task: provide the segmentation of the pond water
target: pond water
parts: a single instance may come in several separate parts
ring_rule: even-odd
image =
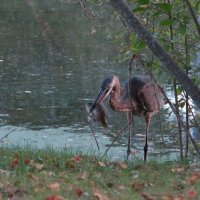
[[[0,107],[0,139],[7,134],[10,134],[2,140],[1,146],[9,146],[18,145],[23,147],[28,145],[37,148],[43,148],[46,146],[51,146],[58,149],[65,149],[71,151],[82,151],[86,153],[96,153],[102,155],[115,136],[117,131],[126,124],[126,115],[122,113],[115,113],[110,110],[109,127],[107,130],[96,126],[94,128],[101,151],[98,151],[90,128],[87,122],[87,115],[85,109],[85,104],[89,101],[93,101],[97,93],[102,80],[107,76],[114,74],[120,77],[121,80],[125,80],[127,76],[127,63],[118,61],[119,47],[110,36],[110,27],[96,27],[93,22],[87,18],[78,4],[65,4],[55,0],[41,1],[32,0],[24,1],[20,0],[12,1],[4,1],[0,0],[1,4],[0,11],[0,78],[1,84]],[[149,148],[149,157],[155,155],[160,159],[174,159],[179,155],[176,147],[172,148],[166,148],[163,143],[159,126],[159,117],[155,116],[150,129]],[[144,141],[144,120],[140,118],[136,118],[134,129],[134,136],[132,140],[132,148],[137,151],[133,157],[142,157]],[[107,155],[113,159],[122,159],[126,156],[127,142],[127,129],[109,151]],[[168,135],[163,131],[163,137],[166,143],[171,143]],[[161,111],[162,123],[165,127],[166,117]]]

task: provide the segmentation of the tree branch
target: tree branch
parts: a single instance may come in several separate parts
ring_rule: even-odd
[[[198,107],[200,107],[200,89],[196,86],[182,69],[176,64],[172,58],[161,46],[155,39],[139,21],[132,13],[131,11],[125,3],[124,0],[111,0],[111,2],[115,10],[119,12],[119,14],[123,17],[130,29],[136,33],[140,39],[142,39],[147,44],[150,49],[157,57],[166,67],[170,74],[181,84],[184,89],[191,97]]]
[[[196,16],[194,11],[189,0],[184,0],[186,3],[189,10],[191,14],[197,29],[199,35],[200,37],[200,24],[199,24],[197,16]]]

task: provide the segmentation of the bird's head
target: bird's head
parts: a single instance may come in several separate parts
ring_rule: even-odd
[[[94,103],[90,111],[91,112],[92,112],[94,108],[95,108],[97,104],[101,104],[105,99],[112,91],[114,87],[116,84],[116,80],[117,80],[119,79],[115,76],[113,75],[111,76],[110,76],[104,79],[101,85],[101,87]]]

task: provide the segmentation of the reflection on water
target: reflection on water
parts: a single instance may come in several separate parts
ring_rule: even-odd
[[[86,102],[92,101],[96,95],[100,84],[103,79],[109,75],[114,74],[118,76],[124,81],[127,76],[127,65],[116,62],[116,56],[119,52],[119,48],[108,35],[108,28],[102,28],[95,27],[86,17],[78,4],[63,4],[58,1],[52,0],[4,1],[0,0],[1,4],[0,11],[0,39],[1,43],[0,54],[0,79],[1,83],[0,108],[0,138],[12,131],[6,139],[5,137],[0,146],[7,146],[18,145],[22,146],[31,145],[34,147],[41,148],[48,145],[58,148],[64,148],[70,150],[81,150],[85,152],[93,151],[98,153],[91,131],[87,123],[87,118],[85,110],[85,106]],[[111,143],[115,135],[116,130],[122,127],[126,122],[126,117],[124,113],[112,113],[109,122],[109,129],[105,131],[99,127],[95,129],[100,148],[100,154],[104,153],[107,145]],[[159,127],[159,120],[156,116],[150,128],[149,154],[155,154],[161,156],[165,155],[172,159],[178,154],[176,149],[167,150],[161,145],[156,145],[162,143]],[[144,135],[144,124],[143,119],[137,118],[135,123],[134,130],[135,135],[133,139],[132,146],[135,150],[139,150],[138,156],[141,157],[143,153]],[[127,134],[123,134],[109,151],[108,155],[114,159],[123,158],[126,154]],[[157,135],[154,133],[158,133],[156,139],[151,139],[151,135]]]

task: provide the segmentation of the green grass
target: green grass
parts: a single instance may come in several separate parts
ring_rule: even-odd
[[[149,161],[146,165],[141,161],[129,162],[128,164],[124,162],[113,162],[97,157],[93,155],[89,156],[79,154],[75,155],[66,151],[56,151],[50,148],[41,150],[25,149],[16,148],[12,149],[0,148],[0,199],[16,198],[17,199],[55,199],[100,199],[104,200],[111,199],[117,200],[118,199],[147,199],[151,197],[154,199],[170,199],[184,197],[184,199],[197,199],[200,194],[200,169],[198,164],[182,164],[177,162],[168,164],[164,163],[158,163],[155,161]]]

